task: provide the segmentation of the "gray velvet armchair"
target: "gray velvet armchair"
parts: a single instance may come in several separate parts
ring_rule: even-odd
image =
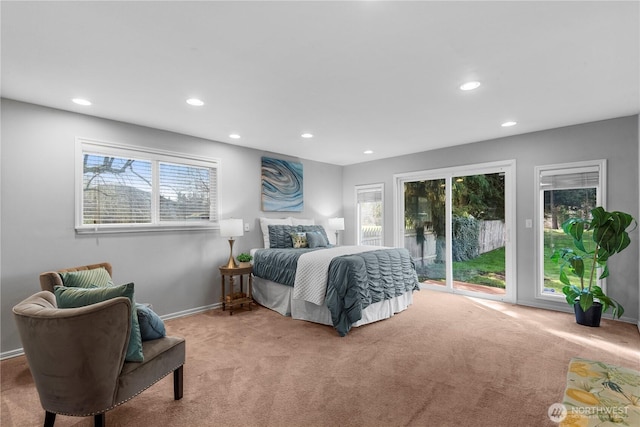
[[[144,361],[139,363],[124,361],[131,328],[131,301],[124,296],[77,308],[58,309],[54,293],[48,291],[50,282],[55,280],[55,272],[41,274],[41,287],[48,290],[36,293],[15,306],[13,312],[26,356],[45,414],[44,426],[53,426],[57,414],[75,416],[94,416],[96,426],[105,426],[105,412],[131,399],[173,371],[175,401],[181,399],[183,394],[183,366],[185,362],[185,339],[167,336],[159,339],[142,342]]]

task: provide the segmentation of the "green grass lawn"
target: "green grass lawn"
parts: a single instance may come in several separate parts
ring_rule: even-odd
[[[505,248],[503,247],[483,254],[474,259],[462,262],[453,262],[453,268],[454,280],[494,287],[505,288]],[[444,281],[445,273],[445,264],[430,264],[423,269],[418,268],[419,281],[430,280],[440,280]]]
[[[505,248],[503,247],[483,254],[474,259],[462,262],[453,262],[453,268],[454,280],[494,287],[505,288]],[[556,248],[573,247],[572,238],[568,236],[561,230],[545,230],[544,239],[544,279],[545,287],[553,292],[560,293],[563,286],[559,280],[560,266],[549,259]],[[444,282],[445,274],[444,264],[430,264],[423,268],[417,268],[420,281],[428,280],[440,280]],[[572,283],[579,285],[578,279],[570,276]],[[590,269],[591,263],[585,260],[585,270]]]
[[[501,247],[492,251],[482,254],[476,258],[466,261],[453,263],[453,272],[454,280],[494,287],[505,288],[505,248]]]

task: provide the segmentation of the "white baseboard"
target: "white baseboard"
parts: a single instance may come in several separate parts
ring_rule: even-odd
[[[574,313],[574,309],[567,304],[563,304],[559,305],[551,303],[547,303],[546,301],[540,300],[533,303],[526,301],[518,301],[517,304],[524,306],[562,312],[569,313]],[[640,331],[640,321],[630,317],[624,316],[618,319],[614,319],[611,311],[602,314],[602,319],[605,319],[623,322],[626,323],[637,324]]]
[[[19,349],[11,350],[6,352],[0,353],[0,360],[8,359],[11,358],[19,356],[24,354],[23,348],[17,348]]]
[[[195,308],[178,312],[168,314],[161,316],[160,315],[161,319],[166,320],[183,317],[222,307],[222,303],[218,303],[209,305]],[[0,353],[0,360],[3,360],[23,355],[24,351],[22,347],[17,349],[4,352]]]
[[[166,320],[183,317],[199,313],[213,309],[221,308],[223,303],[217,303],[209,305],[198,307],[186,310],[164,315],[160,316],[162,320]]]

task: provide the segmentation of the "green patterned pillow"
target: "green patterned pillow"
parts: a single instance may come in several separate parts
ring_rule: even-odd
[[[89,285],[94,285],[100,287],[113,286],[112,278],[104,267],[88,270],[73,271],[60,273],[64,287],[76,287],[85,288],[92,287]]]
[[[293,248],[303,248],[308,247],[306,233],[302,232],[295,232],[290,234],[293,246]]]
[[[131,320],[131,332],[126,355],[125,360],[129,362],[143,362],[142,344],[141,335],[134,297],[134,282],[117,286],[89,288],[59,286],[55,287],[54,292],[58,308],[75,308],[97,303],[121,296],[128,297],[131,302],[132,311]]]

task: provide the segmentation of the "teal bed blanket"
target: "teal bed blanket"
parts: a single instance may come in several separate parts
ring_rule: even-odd
[[[354,324],[362,318],[362,311],[371,304],[399,296],[409,291],[420,290],[414,263],[408,251],[403,248],[385,248],[382,249],[335,257],[329,265],[325,302],[331,314],[334,327],[341,336],[345,336]],[[294,286],[298,259],[301,255],[310,251],[323,249],[262,249],[255,252],[253,272],[255,276],[290,286]]]
[[[399,296],[409,291],[420,290],[414,263],[408,251],[403,248],[392,248],[341,256],[333,259],[330,265],[325,302],[331,313],[333,325],[341,336],[345,336],[354,324],[362,318],[362,311],[371,304]]]
[[[302,254],[317,250],[322,250],[322,248],[301,248],[297,249],[289,248],[272,248],[268,249],[260,249],[255,252],[254,259],[253,272],[254,276],[259,277],[285,285],[293,287],[295,280],[298,259]]]

